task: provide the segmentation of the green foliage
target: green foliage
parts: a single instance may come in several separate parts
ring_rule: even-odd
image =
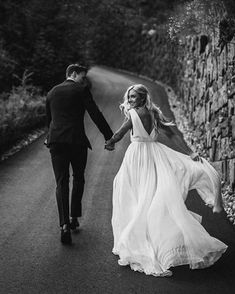
[[[17,85],[18,80],[13,77],[13,73],[21,76],[26,69],[34,73],[32,80],[33,84],[47,90],[64,79],[65,69],[69,63],[78,62],[89,64],[96,63],[120,67],[127,66],[138,68],[138,54],[139,43],[142,39],[141,34],[143,23],[150,25],[155,29],[164,23],[172,39],[181,39],[190,34],[203,33],[209,29],[213,29],[219,20],[218,16],[226,9],[230,12],[235,11],[234,0],[139,0],[135,1],[127,0],[34,0],[29,1],[5,0],[0,2],[0,64],[1,68],[0,77],[1,91],[8,90],[11,85]]]
[[[178,39],[182,42],[187,36],[194,35],[205,34],[209,34],[215,31],[218,27],[219,22],[226,11],[226,9],[223,1],[219,0],[192,0],[180,4],[176,6],[172,15],[169,19],[169,34],[172,39]]]
[[[43,126],[45,119],[45,97],[42,97],[38,89],[27,83],[32,75],[33,74],[25,72],[23,76],[20,80],[20,85],[16,87],[13,87],[12,91],[8,94],[2,93],[0,97],[0,136],[1,140],[0,153],[7,148],[24,134],[25,131],[33,130],[35,128],[39,126]]]
[[[97,15],[96,22],[96,27],[93,34],[96,37],[92,39],[93,49],[92,55],[95,62],[108,65],[111,65],[115,67],[122,68],[123,63],[125,63],[127,59],[126,57],[127,53],[134,48],[136,39],[138,35],[137,32],[140,32],[142,23],[138,18],[131,19],[131,16],[136,12],[130,8],[129,11],[125,10],[120,6],[115,6],[100,4]]]
[[[133,64],[135,58],[126,58],[127,52],[136,51],[135,45],[138,41],[142,27],[142,23],[149,19],[154,20],[155,24],[166,20],[168,15],[174,4],[182,1],[178,0],[139,0],[135,2],[120,0],[70,0],[33,0],[29,1],[7,0],[0,2],[0,37],[1,41],[0,48],[0,63],[4,70],[0,75],[1,91],[8,90],[10,85],[17,85],[18,80],[14,78],[13,73],[21,76],[26,69],[34,73],[32,80],[33,84],[47,90],[64,79],[65,69],[69,63],[73,62],[106,64],[119,67],[127,64]]]
[[[227,12],[229,16],[229,17],[233,17],[234,19],[235,15],[235,1],[233,0],[223,0],[223,2],[225,6]]]
[[[33,83],[47,90],[55,84],[63,80],[66,66],[72,62],[82,61],[84,54],[84,45],[88,36],[86,28],[87,16],[85,12],[87,5],[85,0],[79,2],[75,0],[69,2],[65,0],[33,0],[28,3],[28,1],[7,0],[0,4],[1,17],[0,24],[0,38],[4,43],[4,49],[13,61],[14,66],[14,71],[17,75],[21,75],[27,69],[34,72]],[[15,79],[11,78],[12,86],[18,82]],[[3,91],[4,89],[4,83],[0,75],[0,80],[2,80]]]
[[[5,89],[10,88],[11,84],[11,82],[10,82],[15,69],[16,63],[11,57],[5,48],[2,40],[0,40],[0,89]]]

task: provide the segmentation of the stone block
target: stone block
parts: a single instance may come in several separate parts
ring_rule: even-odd
[[[229,124],[229,118],[227,117],[223,117],[221,112],[220,116],[221,115],[222,120],[219,124],[219,127],[222,128],[227,128]]]
[[[231,119],[232,134],[232,139],[235,140],[235,115],[233,115]]]
[[[221,137],[223,138],[228,136],[229,134],[229,130],[230,132],[229,127],[230,126],[227,127],[222,129],[221,132]]]
[[[209,100],[212,100],[213,94],[214,94],[213,87],[211,86],[209,87],[208,88],[208,92]]]
[[[220,74],[217,80],[217,83],[216,84],[219,90],[223,85],[224,81],[223,80],[223,76],[221,75]]]
[[[233,99],[229,99],[228,102],[228,115],[229,117],[234,115],[235,113],[235,101]]]
[[[220,135],[217,137],[216,146],[215,155],[214,160],[217,161],[221,160],[222,159],[221,148],[220,144],[221,140]]]
[[[228,48],[228,53],[227,55],[228,63],[232,62],[235,55],[235,48],[234,44],[229,43],[227,46]]]
[[[224,104],[220,111],[220,115],[224,118],[224,121],[227,117],[228,119],[228,103],[227,103],[225,104]]]
[[[218,126],[218,116],[216,116],[216,118],[215,116],[211,122],[211,126],[212,130],[217,126]]]
[[[229,141],[228,152],[228,158],[230,159],[235,158],[235,141],[233,141],[231,137],[229,137]]]
[[[221,133],[221,129],[219,125],[215,127],[214,130],[213,135],[216,137],[214,138],[218,138],[219,137]]]
[[[208,151],[210,161],[212,161],[213,156],[213,152],[212,148],[209,148]]]
[[[205,107],[201,107],[201,109],[199,113],[200,123],[204,123],[206,120],[206,114]]]
[[[228,170],[229,166],[228,168],[228,162],[225,158],[223,161],[222,159],[222,179],[224,182],[228,182],[228,172],[229,174]]]
[[[213,67],[212,78],[213,80],[217,80],[218,76],[218,64],[217,59],[214,55],[212,59]]]
[[[218,72],[219,76],[222,76],[223,74],[223,70],[224,66],[223,65],[223,55],[221,54],[218,60]]]
[[[235,100],[235,83],[230,82],[228,89],[228,98],[231,99]]]
[[[218,161],[210,163],[212,164],[212,165],[216,170],[219,174],[221,179],[222,177],[222,161]]]
[[[211,147],[212,143],[212,134],[211,130],[207,130],[206,134],[207,138],[206,139],[206,143],[207,147]]]
[[[218,92],[214,92],[213,96],[211,100],[212,100],[211,108],[212,112],[216,112],[218,111],[220,107],[219,100],[219,94]]]
[[[208,121],[208,123],[211,119],[211,103],[209,102],[207,103],[206,104],[206,121]]]
[[[229,173],[228,177],[230,186],[232,186],[234,190],[235,186],[235,159],[233,158],[234,159],[230,159],[229,162]]]
[[[210,52],[206,59],[206,68],[208,72],[211,72],[212,68],[212,63],[213,65],[212,60],[212,56]]]
[[[211,161],[215,161],[216,152],[217,146],[217,140],[213,139],[212,142],[212,146],[210,154],[210,159]]]
[[[211,126],[209,121],[206,121],[204,127],[204,131],[209,132],[210,131],[211,133]]]
[[[235,55],[235,48],[234,44],[231,44],[230,42],[230,52],[232,56],[233,59]]]
[[[201,100],[205,92],[206,86],[206,85],[205,81],[201,81],[198,88],[199,88],[199,100]]]
[[[209,54],[210,52],[211,54],[211,41],[210,39],[205,49],[205,53],[207,57]]]
[[[218,90],[218,94],[219,108],[220,108],[225,104],[227,103],[228,99],[227,87],[227,83],[226,83]]]
[[[225,138],[221,138],[220,145],[221,149],[220,147],[221,156],[221,159],[224,159],[228,157],[228,139],[226,136]]]
[[[212,88],[213,86],[213,94],[218,91],[218,89],[221,87],[218,87],[218,82],[217,81],[213,81]]]

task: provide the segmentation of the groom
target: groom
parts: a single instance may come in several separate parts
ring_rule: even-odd
[[[52,88],[47,95],[46,104],[47,125],[49,129],[46,145],[50,150],[52,164],[56,182],[56,196],[59,215],[59,220],[61,228],[61,242],[64,244],[70,244],[72,241],[70,230],[75,230],[79,225],[78,219],[82,214],[82,198],[85,180],[84,175],[87,159],[87,151],[91,146],[84,129],[84,117],[86,110],[106,140],[110,139],[113,133],[101,112],[94,101],[86,81],[87,68],[77,64],[70,64],[66,70],[66,80],[62,83]],[[71,199],[71,222],[69,216],[69,169],[71,163],[73,174],[73,183]]]

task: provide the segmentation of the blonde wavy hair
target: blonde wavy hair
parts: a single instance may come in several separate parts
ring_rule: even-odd
[[[125,93],[123,99],[123,103],[119,106],[122,112],[124,112],[125,116],[128,118],[130,117],[129,110],[131,109],[131,105],[129,103],[129,94],[131,90],[134,90],[139,96],[142,101],[142,102],[141,106],[145,106],[150,112],[153,112],[154,116],[154,125],[156,129],[157,129],[162,126],[175,126],[175,123],[166,117],[162,112],[158,106],[154,103],[152,101],[150,94],[148,90],[144,85],[140,84],[136,84],[131,86],[130,86]]]

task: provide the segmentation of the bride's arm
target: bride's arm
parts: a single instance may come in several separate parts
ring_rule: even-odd
[[[129,130],[132,128],[132,123],[130,118],[126,118],[121,126],[114,134],[111,138],[110,140],[106,141],[106,146],[109,145],[107,146],[112,146],[123,138],[123,137],[127,132]]]

